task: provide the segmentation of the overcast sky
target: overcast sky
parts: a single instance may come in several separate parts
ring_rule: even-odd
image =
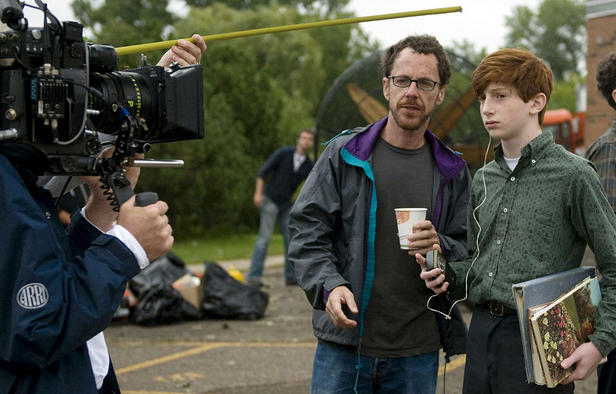
[[[518,5],[526,5],[536,10],[539,0],[351,0],[349,6],[358,16],[364,16],[458,6],[462,6],[463,12],[450,14],[432,15],[392,20],[369,22],[362,23],[362,28],[374,38],[378,39],[384,46],[389,46],[409,34],[424,33],[435,35],[443,45],[451,45],[455,41],[466,39],[476,44],[478,48],[485,47],[490,52],[498,49],[504,45],[505,33],[505,16],[511,14],[514,7]],[[66,0],[44,0],[48,5],[49,9],[61,20],[70,20],[74,19],[69,5],[70,1]],[[41,26],[40,12],[36,13],[28,12],[27,16],[31,26]],[[185,8],[182,1],[172,0],[170,8],[174,11],[185,12]],[[34,4],[34,0],[28,0],[29,3]]]

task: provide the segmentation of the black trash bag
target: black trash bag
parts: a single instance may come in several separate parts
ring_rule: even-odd
[[[168,285],[158,283],[149,287],[141,292],[138,303],[130,315],[130,320],[134,323],[146,326],[151,326],[174,323],[191,320],[197,320],[202,318],[202,313],[190,303],[186,302],[179,292]]]
[[[268,304],[269,296],[266,292],[260,290],[246,285],[238,281],[229,275],[226,270],[216,263],[205,262],[205,272],[202,278],[203,288],[203,294],[202,309],[205,316],[212,318],[236,319],[241,320],[257,320],[263,317]]]
[[[130,280],[128,284],[129,288],[134,295],[139,298],[141,294],[154,286],[167,286],[171,287],[174,281],[181,277],[189,272],[184,263],[179,257],[171,252],[168,252],[167,254],[153,261],[137,275]]]

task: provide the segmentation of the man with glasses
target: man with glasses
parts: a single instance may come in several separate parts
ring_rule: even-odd
[[[419,269],[412,256],[400,249],[394,208],[407,207],[427,208],[426,220],[416,223],[409,238],[411,248],[424,255],[434,243],[439,244],[448,260],[466,257],[466,209],[471,178],[465,162],[428,130],[430,117],[436,106],[442,103],[451,72],[448,58],[439,42],[433,36],[410,36],[386,50],[382,59],[384,96],[389,103],[389,112],[386,118],[368,126],[344,131],[330,142],[309,176],[291,212],[289,258],[294,266],[297,279],[314,308],[314,332],[319,341],[314,360],[312,383],[312,393],[355,392],[435,393],[440,341],[437,317],[425,307],[430,294],[418,277]],[[457,338],[445,350],[449,355],[463,352],[465,337],[464,325],[454,325]]]

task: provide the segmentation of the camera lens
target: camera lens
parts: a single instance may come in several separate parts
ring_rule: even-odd
[[[90,96],[90,109],[100,110],[100,115],[92,118],[98,131],[110,134],[117,132],[122,118],[122,113],[118,111],[119,106],[125,109],[133,116],[145,119],[148,130],[147,134],[155,135],[162,124],[160,112],[164,110],[161,106],[160,93],[158,83],[159,79],[155,74],[153,79],[139,72],[125,71],[121,72],[117,71],[112,73],[102,74],[93,74],[90,82],[92,87],[100,92],[102,97]],[[143,135],[141,139],[146,139],[148,135]]]

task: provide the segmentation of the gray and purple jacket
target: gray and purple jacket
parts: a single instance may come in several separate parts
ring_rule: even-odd
[[[289,226],[290,238],[288,257],[294,267],[297,279],[313,308],[313,324],[315,336],[320,339],[344,345],[357,346],[362,333],[362,318],[369,302],[374,276],[375,255],[374,250],[376,223],[377,200],[372,169],[372,150],[387,121],[385,118],[369,126],[345,131],[332,139],[309,175],[290,214]],[[432,149],[435,165],[433,193],[432,222],[437,231],[444,256],[452,262],[467,256],[466,234],[467,206],[471,182],[471,177],[465,161],[457,154],[445,145],[428,129],[425,136]],[[324,310],[330,290],[342,285],[349,287],[355,296],[360,312],[355,318],[359,323],[355,329],[340,329],[335,327]]]

